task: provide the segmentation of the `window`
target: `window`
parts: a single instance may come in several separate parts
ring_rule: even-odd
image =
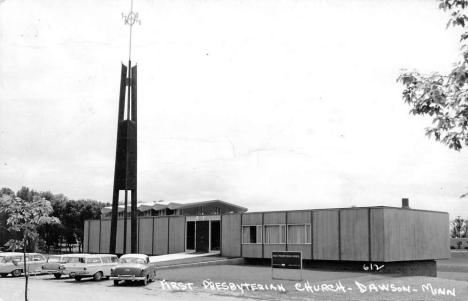
[[[110,257],[102,257],[101,259],[103,263],[110,263],[111,262]]]
[[[260,225],[254,225],[252,226],[243,226],[243,244],[261,244],[262,242],[262,226]]]
[[[296,225],[288,225],[288,244],[310,244],[311,242],[311,225],[309,224],[298,224]]]
[[[264,242],[266,244],[284,244],[286,241],[286,234],[285,225],[265,225],[264,227],[265,231]]]
[[[40,255],[34,255],[33,260],[36,261],[41,261],[46,260]]]
[[[98,258],[87,258],[86,261],[86,263],[91,263],[89,264],[94,263],[101,263],[101,260]]]

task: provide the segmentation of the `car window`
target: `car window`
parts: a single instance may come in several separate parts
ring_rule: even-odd
[[[102,257],[101,259],[103,263],[110,263],[111,262],[110,257]]]
[[[45,259],[40,255],[34,255],[33,260],[36,261],[42,261]]]
[[[134,258],[129,257],[125,258],[121,258],[120,260],[120,263],[145,263],[145,260],[141,258]]]
[[[70,263],[85,263],[85,259],[82,257],[71,257],[69,258],[68,258],[67,262]]]
[[[100,258],[87,258],[86,261],[86,263],[101,263],[101,262]]]
[[[50,256],[47,261],[49,263],[60,262],[60,257],[58,256]]]
[[[118,262],[118,257],[114,256],[110,258],[112,259],[111,260],[113,263]]]
[[[16,262],[22,262],[22,256],[9,256],[4,258],[4,262],[6,263],[15,261]]]

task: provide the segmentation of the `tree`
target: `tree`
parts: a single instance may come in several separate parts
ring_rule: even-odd
[[[468,146],[468,42],[468,30],[465,30],[461,36],[461,57],[447,76],[436,72],[428,75],[424,75],[415,70],[410,72],[403,70],[402,74],[398,77],[397,82],[401,82],[406,87],[402,96],[405,102],[412,107],[410,111],[413,115],[430,115],[433,119],[433,126],[426,128],[426,134],[429,138],[433,135],[436,141],[439,141],[446,145],[450,148],[458,151],[462,149],[463,145]],[[440,0],[439,8],[445,11],[451,11],[451,17],[446,27],[453,26],[459,26],[463,28],[468,24],[468,18],[465,14],[465,8],[468,8],[468,1],[464,0]],[[468,197],[467,193],[460,197]]]
[[[50,202],[37,196],[33,197],[32,201],[24,200],[18,197],[14,197],[10,195],[3,195],[0,199],[0,213],[4,212],[8,214],[7,224],[9,232],[14,232],[20,235],[21,240],[14,241],[17,247],[21,247],[23,250],[23,260],[25,276],[25,301],[27,301],[28,280],[29,276],[27,271],[26,260],[26,252],[29,242],[33,242],[37,241],[38,235],[37,229],[40,225],[47,224],[61,223],[56,217],[49,217],[53,210]]]
[[[450,222],[451,226],[451,237],[454,238],[466,238],[468,235],[468,219],[464,219],[459,216]]]

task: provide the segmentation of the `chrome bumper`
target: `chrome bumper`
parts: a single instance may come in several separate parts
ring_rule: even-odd
[[[120,275],[116,277],[112,277],[111,275],[110,279],[113,280],[144,280],[147,278],[144,276],[126,275]]]

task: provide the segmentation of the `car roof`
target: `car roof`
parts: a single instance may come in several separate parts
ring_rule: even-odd
[[[5,256],[22,256],[25,254],[21,252],[5,252],[0,255]],[[26,256],[35,255],[41,255],[43,254],[37,253],[26,253]]]
[[[148,256],[145,254],[126,254],[124,255],[123,255],[119,258],[137,258],[146,259]]]

